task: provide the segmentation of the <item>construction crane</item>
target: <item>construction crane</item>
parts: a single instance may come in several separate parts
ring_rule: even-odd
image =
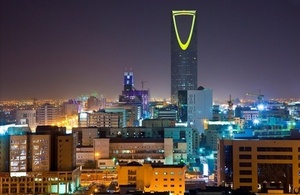
[[[255,104],[258,110],[265,110],[266,108],[266,103],[264,99],[264,95],[262,93],[261,95],[261,90],[259,90],[259,94],[258,94],[247,93],[246,95],[252,96],[256,96],[257,98],[257,102],[256,100]]]
[[[259,90],[259,94],[247,93],[245,94],[248,96],[256,96],[259,103],[260,102],[264,101],[264,96],[265,95],[261,94],[261,90]]]
[[[229,97],[229,101],[227,101],[228,104],[228,108],[232,110],[233,108],[233,101],[231,95]]]
[[[231,95],[229,97],[229,101],[227,101],[228,105],[227,120],[229,121],[233,121],[234,120],[234,116],[233,105],[234,105]]]

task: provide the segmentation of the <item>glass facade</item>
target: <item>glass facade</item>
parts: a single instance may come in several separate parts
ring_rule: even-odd
[[[172,11],[171,34],[171,99],[173,103],[177,103],[178,99],[178,90],[197,90],[197,29],[195,24],[196,22],[196,13],[195,9],[190,11]],[[184,36],[184,31],[187,31],[187,37]]]

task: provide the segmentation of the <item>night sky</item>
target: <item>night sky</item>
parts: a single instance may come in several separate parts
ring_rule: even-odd
[[[95,91],[108,98],[117,99],[123,88],[123,74],[126,69],[130,69],[134,72],[135,88],[142,89],[141,81],[147,81],[144,85],[144,89],[150,89],[151,98],[170,98],[170,72],[171,68],[170,59],[171,10],[197,10],[198,48],[198,84],[213,90],[214,100],[228,99],[230,94],[235,98],[247,98],[246,93],[259,93],[259,89],[268,98],[293,97],[300,98],[300,0],[157,0],[68,0],[58,1],[50,0],[27,1],[1,0],[0,46],[0,100],[39,98],[75,98],[84,94],[90,94]]]

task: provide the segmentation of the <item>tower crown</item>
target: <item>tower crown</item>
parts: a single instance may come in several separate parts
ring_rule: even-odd
[[[191,40],[194,27],[195,21],[196,10],[192,10],[188,11],[184,10],[182,11],[172,11],[173,21],[173,23],[177,39],[179,45],[182,50],[186,50],[187,49],[189,45]],[[180,37],[177,26],[176,20],[176,16],[182,16],[185,15],[192,16],[192,23],[191,25],[189,34],[186,43],[183,43]]]

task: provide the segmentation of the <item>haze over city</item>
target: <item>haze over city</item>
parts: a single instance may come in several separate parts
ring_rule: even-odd
[[[0,100],[35,98],[74,98],[83,94],[89,94],[95,91],[108,98],[117,99],[123,88],[123,72],[130,69],[134,73],[135,79],[135,88],[142,89],[141,81],[146,81],[143,88],[150,89],[151,98],[170,98],[170,45],[171,10],[193,9],[197,11],[198,47],[198,84],[213,90],[214,99],[228,99],[230,94],[235,98],[243,98],[248,93],[259,93],[260,89],[266,98],[293,97],[300,97],[300,91],[297,86],[299,82],[300,42],[300,1],[290,0],[254,0],[250,1],[242,0],[220,1],[214,0],[206,1],[202,0],[196,1],[140,1],[136,0],[122,1],[118,0],[108,1],[1,1],[0,33],[1,37],[0,48]]]

